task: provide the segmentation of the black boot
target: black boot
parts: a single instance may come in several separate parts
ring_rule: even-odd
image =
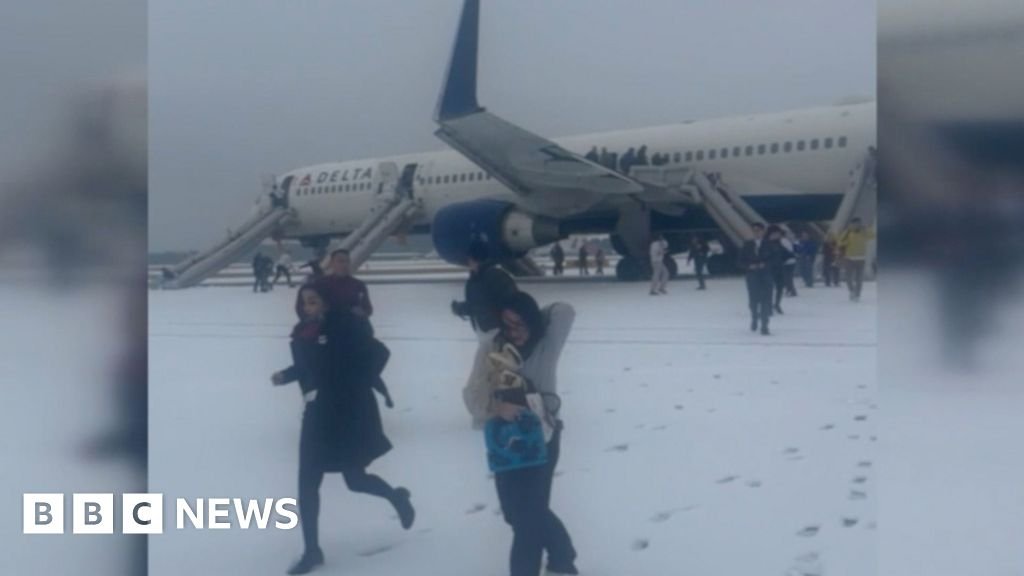
[[[294,575],[307,574],[324,563],[324,557],[321,549],[306,550],[303,555],[287,572],[288,575]]]
[[[392,497],[391,502],[399,516],[402,527],[407,530],[411,528],[415,519],[415,510],[411,503],[411,495],[408,489],[401,487],[395,489]]]
[[[769,329],[766,323],[762,325],[760,333],[765,336],[770,335]]]
[[[778,304],[777,303],[774,307],[775,314],[776,313],[781,315],[783,314],[783,310],[782,310],[780,305]]]
[[[757,331],[758,327],[758,322],[757,318],[753,318],[755,319],[752,319],[750,327],[751,331]]]

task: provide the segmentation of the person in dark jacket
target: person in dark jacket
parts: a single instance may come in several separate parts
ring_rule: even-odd
[[[781,303],[784,292],[788,295],[795,295],[795,291],[790,294],[790,289],[792,282],[792,274],[795,267],[795,256],[789,248],[793,245],[787,241],[784,243],[784,233],[780,227],[773,225],[766,230],[767,242],[772,246],[773,256],[769,266],[775,290],[773,307],[774,313],[783,314]]]
[[[528,408],[510,399],[509,389],[491,387],[491,393],[480,398],[495,423],[518,422],[524,418],[544,420],[548,429],[544,434],[546,456],[541,463],[493,472],[496,488],[505,520],[512,527],[514,535],[510,558],[510,576],[536,576],[540,571],[543,552],[547,552],[547,575],[578,575],[575,563],[577,553],[564,523],[551,509],[550,503],[554,474],[559,458],[562,423],[557,416],[561,403],[557,393],[557,373],[558,363],[575,319],[575,311],[568,303],[557,302],[542,310],[530,295],[519,291],[502,305],[502,329],[493,344],[495,350],[505,351],[506,346],[512,346],[519,361],[515,367],[516,380],[522,384],[525,393],[535,394],[538,400]],[[503,374],[495,378],[489,378],[489,382],[503,381]]]
[[[798,258],[798,265],[800,273],[806,287],[810,288],[814,286],[814,265],[818,250],[818,245],[806,230],[801,232],[799,242],[796,247]]]
[[[822,270],[826,287],[839,287],[840,283],[839,276],[839,253],[838,242],[833,234],[829,232],[824,241],[822,247]]]
[[[746,284],[748,295],[748,302],[752,317],[751,322],[751,331],[756,331],[760,325],[761,335],[769,335],[769,320],[771,315],[773,286],[772,267],[777,265],[779,255],[775,244],[765,237],[765,225],[758,222],[751,226],[754,238],[745,242],[740,252],[740,267],[746,271]]]
[[[350,253],[344,249],[339,249],[332,252],[329,262],[329,268],[324,275],[319,277],[316,282],[318,287],[328,296],[328,304],[332,309],[350,311],[358,315],[368,317],[373,314],[373,308],[366,284],[352,275]]]
[[[366,468],[376,459],[390,451],[392,445],[385,435],[373,390],[387,361],[387,348],[373,338],[369,320],[348,310],[334,310],[329,307],[326,293],[319,286],[307,285],[299,290],[296,310],[301,320],[293,329],[291,343],[294,365],[273,375],[272,383],[281,385],[298,380],[305,404],[300,435],[299,464],[299,509],[305,549],[301,558],[289,569],[288,574],[306,574],[324,562],[324,557],[318,541],[319,490],[325,472],[340,472],[350,490],[387,499],[396,510],[403,528],[409,529],[414,522],[415,514],[407,488],[394,488],[378,476],[366,473]]]
[[[550,254],[553,264],[553,275],[560,276],[564,274],[565,253],[559,242],[556,242],[552,248]]]
[[[706,290],[704,273],[706,266],[710,249],[707,243],[698,235],[692,236],[689,248],[688,263],[693,262],[695,271],[699,284],[697,290]]]
[[[495,336],[500,325],[500,303],[518,291],[516,284],[510,275],[490,260],[489,248],[484,242],[476,241],[469,246],[467,263],[470,273],[465,285],[465,300],[451,302],[452,313],[461,318],[470,320],[473,329],[479,341],[472,368],[463,391],[463,398],[473,419],[472,424],[474,428],[482,427],[486,416],[478,411],[474,411],[468,399],[473,393],[473,389],[480,384],[491,342]]]
[[[578,260],[579,272],[581,276],[589,275],[588,252],[586,244],[584,242],[581,246],[578,252]]]

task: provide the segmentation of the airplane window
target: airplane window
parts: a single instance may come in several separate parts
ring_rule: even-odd
[[[720,155],[722,158],[726,158],[730,155],[729,154],[728,148],[724,148],[720,150]]]
[[[845,148],[847,144],[847,137],[843,136],[838,139],[838,147],[843,148]]]
[[[463,173],[459,175],[459,182],[465,182],[466,180],[466,175],[467,174]]]
[[[819,140],[817,139],[813,139],[811,140],[811,144],[810,146],[812,150],[817,150],[819,147]]]
[[[680,152],[675,152],[673,155],[673,159],[674,163],[680,163],[681,159],[682,156]]]
[[[685,159],[687,163],[692,162],[693,158],[693,153],[692,151],[688,151],[687,153],[686,151]]]
[[[735,146],[732,153],[733,157],[736,157],[741,156],[741,147],[739,146]]]
[[[745,156],[749,156],[753,155],[754,149],[753,145],[748,145],[745,149]]]
[[[779,148],[779,144],[777,143],[772,143],[770,149],[772,154],[776,154],[778,152]]]
[[[764,155],[766,152],[766,145],[762,144],[757,146],[758,154],[759,155]]]
[[[715,150],[711,150],[708,152],[708,156],[709,160],[711,160],[716,159],[716,155],[717,151]]]
[[[831,149],[833,145],[833,139],[831,138],[826,138],[824,141],[824,147],[827,149]]]
[[[783,147],[784,151],[784,152],[788,153],[791,152],[792,148],[792,143],[790,142],[785,142]]]
[[[699,161],[703,160],[704,156],[704,152],[702,151],[697,151],[696,154],[696,160]]]
[[[797,150],[802,152],[805,148],[805,141],[801,140],[797,142]]]

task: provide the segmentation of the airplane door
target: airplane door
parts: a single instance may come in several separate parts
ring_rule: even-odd
[[[414,189],[416,182],[418,164],[414,163],[410,163],[405,165],[398,183],[396,193],[405,198],[410,199],[414,199]]]

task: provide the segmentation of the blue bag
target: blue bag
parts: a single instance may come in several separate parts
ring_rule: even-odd
[[[486,423],[485,435],[489,469],[495,473],[543,465],[547,463],[547,449],[541,421],[537,415],[525,409],[515,421],[509,422],[499,418],[493,418]]]

